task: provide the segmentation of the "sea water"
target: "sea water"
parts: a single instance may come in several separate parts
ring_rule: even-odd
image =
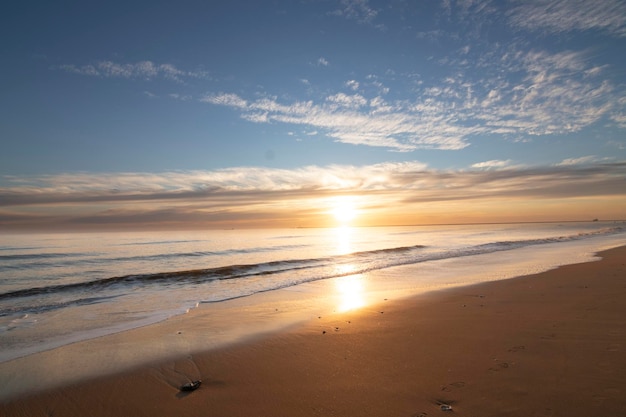
[[[198,306],[219,306],[236,300],[249,306],[255,303],[255,294],[300,289],[297,296],[306,298],[312,283],[334,280],[348,292],[352,277],[375,276],[379,288],[397,288],[409,293],[539,272],[559,265],[589,260],[595,251],[626,244],[626,224],[617,222],[425,226],[318,229],[210,230],[178,232],[108,232],[104,233],[0,234],[0,363],[68,344],[147,325],[187,313]],[[337,310],[360,306],[347,296]],[[419,266],[420,274],[393,271]]]

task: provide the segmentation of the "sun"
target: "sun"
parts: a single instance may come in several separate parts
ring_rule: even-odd
[[[357,215],[357,211],[353,203],[350,199],[344,198],[339,198],[334,200],[333,205],[331,212],[334,217],[339,224],[345,225],[351,222]]]

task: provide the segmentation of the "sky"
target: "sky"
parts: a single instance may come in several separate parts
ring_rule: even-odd
[[[0,227],[5,230],[150,229],[353,226],[526,221],[554,221],[626,219],[626,3],[622,0],[415,0],[97,1],[12,1],[0,6],[0,43],[3,52],[0,73]]]

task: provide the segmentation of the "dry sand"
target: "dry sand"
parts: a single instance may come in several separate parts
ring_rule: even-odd
[[[316,319],[301,327],[236,346],[201,353],[124,373],[35,394],[0,404],[1,416],[246,416],[407,416],[453,415],[466,416],[626,416],[626,246],[602,253],[603,261],[566,266],[542,274],[448,290],[404,300],[390,300],[360,310]],[[197,391],[182,394],[178,387],[189,380],[202,379],[203,383]],[[452,411],[441,411],[441,404],[451,405]]]

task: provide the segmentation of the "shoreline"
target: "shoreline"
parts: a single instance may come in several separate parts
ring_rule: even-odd
[[[161,322],[86,339],[0,363],[0,402],[23,395],[70,385],[108,375],[112,375],[196,353],[242,343],[285,331],[292,327],[301,326],[312,319],[381,303],[385,300],[402,300],[457,287],[465,287],[482,282],[494,281],[529,275],[556,268],[560,265],[575,264],[599,259],[596,255],[599,251],[617,246],[620,242],[607,242],[601,239],[602,243],[574,242],[565,246],[561,243],[542,246],[539,253],[535,247],[520,248],[501,252],[449,258],[421,263],[404,265],[336,278],[320,280],[219,303],[202,304],[182,315],[173,316]]]
[[[472,245],[477,242],[471,238],[477,230],[463,230],[468,245],[459,251],[434,250],[419,251],[409,263],[378,264],[371,270],[362,268],[360,260],[346,264],[340,255],[339,263],[329,267],[320,277],[331,285],[319,284],[314,270],[307,279],[285,279],[287,286],[264,288],[263,284],[245,292],[243,304],[236,300],[242,294],[229,298],[217,298],[216,303],[211,302],[213,295],[228,293],[228,287],[239,290],[238,286],[209,286],[198,291],[181,288],[172,291],[149,290],[134,294],[106,290],[97,294],[104,302],[97,298],[84,304],[78,299],[78,309],[61,298],[58,310],[55,304],[62,293],[57,294],[47,302],[54,308],[39,315],[37,302],[22,315],[5,316],[0,325],[5,331],[0,336],[0,385],[14,385],[3,377],[4,365],[13,360],[72,345],[148,326],[156,326],[177,316],[190,317],[193,312],[215,308],[219,313],[228,310],[221,305],[238,306],[229,310],[236,316],[241,316],[237,310],[245,310],[249,304],[263,303],[268,293],[282,294],[283,299],[291,299],[307,292],[317,299],[313,310],[319,310],[317,300],[329,304],[324,298],[336,298],[338,292],[354,291],[361,283],[353,282],[350,288],[337,288],[333,283],[341,280],[340,276],[358,274],[363,284],[362,295],[368,292],[387,292],[391,286],[404,297],[435,290],[490,280],[505,279],[542,271],[564,264],[586,261],[597,251],[623,244],[622,228],[596,230],[591,232],[564,232],[560,227],[535,239],[525,240],[528,236],[521,231],[521,247],[515,244],[511,247],[507,241],[508,235],[501,235],[492,248],[488,245]],[[362,235],[342,232],[321,240],[342,251],[350,251],[346,245],[348,241],[362,242]],[[256,325],[237,335],[230,330],[225,342],[229,343],[242,335],[260,332]],[[261,323],[261,332],[279,330],[274,323],[284,319],[274,316],[268,319],[273,323]],[[319,311],[300,314],[300,321],[316,316]],[[439,229],[431,242],[433,248],[440,246]],[[400,237],[399,250],[414,243]],[[244,314],[235,325],[256,320]],[[204,242],[195,236],[183,236],[185,240]],[[115,247],[119,242],[107,241],[103,247]],[[307,296],[301,297],[303,307],[308,305]],[[429,243],[428,234],[417,238]],[[274,301],[281,305],[281,297],[274,297]],[[0,402],[6,395],[0,389]],[[31,368],[35,377],[39,379],[35,368]],[[73,244],[80,243],[82,239],[76,239]],[[91,374],[102,374],[99,369]],[[146,237],[130,239],[140,241]],[[490,230],[487,235],[499,232]],[[300,312],[307,308],[295,308]],[[416,232],[410,229],[409,236]]]
[[[626,413],[626,360],[622,355],[626,342],[626,306],[621,297],[626,294],[626,246],[599,253],[603,260],[563,266],[543,273],[443,290],[403,299],[385,301],[355,310],[321,317],[283,331],[227,346],[155,363],[124,372],[8,400],[0,404],[3,416],[34,415],[137,415],[163,416],[176,414],[229,416],[248,415],[387,415],[424,416],[439,412],[440,403],[450,404],[457,415],[588,415],[592,412],[618,415]],[[182,395],[178,387],[192,379],[203,379],[203,384],[197,392]]]

